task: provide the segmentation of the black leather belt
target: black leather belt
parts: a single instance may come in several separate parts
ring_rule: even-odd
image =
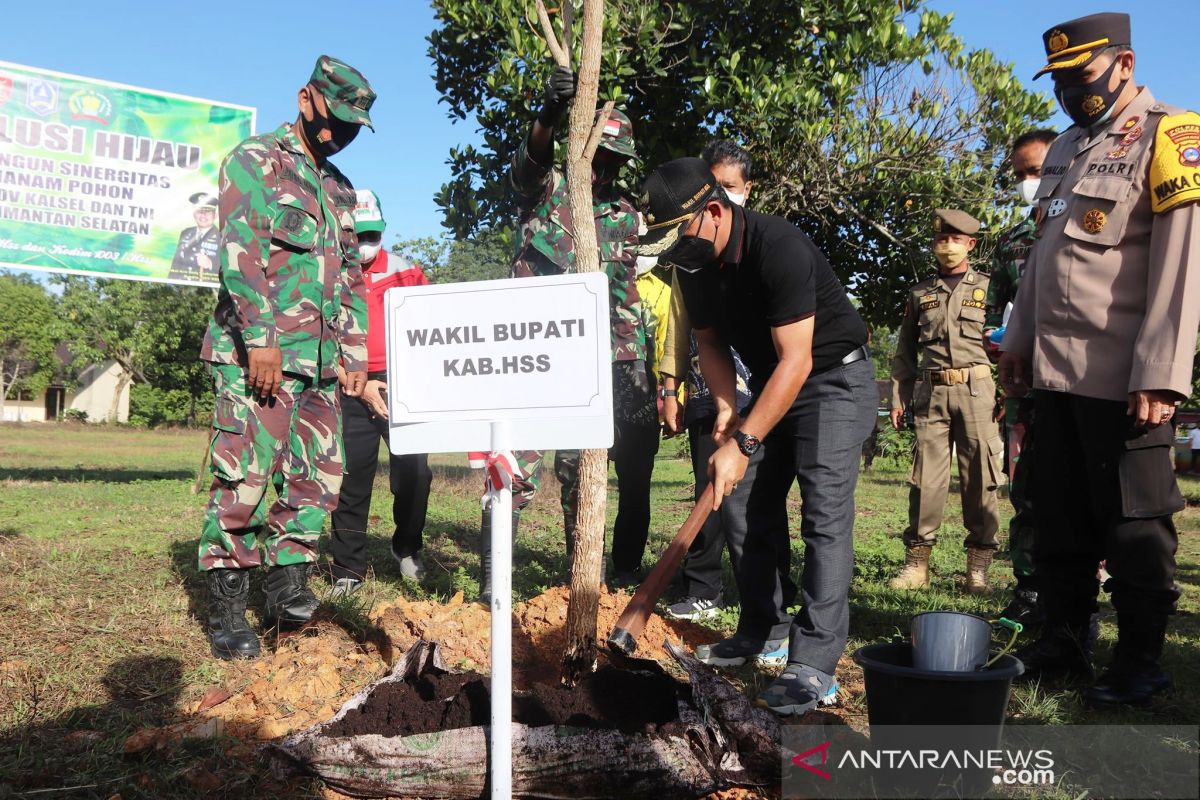
[[[861,360],[865,360],[870,358],[870,351],[868,345],[864,345],[847,354],[841,361],[841,365],[848,365]]]

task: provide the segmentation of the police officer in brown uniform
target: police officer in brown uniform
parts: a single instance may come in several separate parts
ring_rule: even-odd
[[[892,366],[892,426],[899,430],[904,412],[911,409],[917,433],[909,499],[909,524],[904,533],[906,563],[891,585],[895,589],[927,588],[929,581],[929,557],[942,521],[950,479],[951,445],[957,450],[968,562],[966,590],[974,595],[987,590],[987,572],[995,547],[999,522],[996,491],[1004,449],[993,416],[996,389],[982,338],[989,278],[971,267],[967,256],[975,246],[980,223],[962,210],[936,209],[933,222],[933,247],[941,272],[910,289]]]
[[[1159,664],[1168,620],[1179,594],[1174,582],[1177,534],[1171,515],[1185,506],[1171,469],[1172,417],[1175,405],[1189,395],[1200,307],[1200,140],[1200,115],[1159,103],[1147,88],[1135,85],[1129,15],[1105,12],[1063,23],[1042,34],[1049,63],[1038,74],[1051,73],[1057,99],[1074,124],[1053,143],[1043,163],[1042,180],[1037,193],[1038,238],[1031,250],[1002,347],[1000,379],[1010,397],[1035,389],[1037,429],[1030,493],[1039,519],[1033,554],[1043,581],[1046,622],[1040,639],[1020,653],[1028,674],[1091,676],[1088,619],[1096,607],[1098,562],[1106,560],[1110,578],[1105,585],[1117,614],[1118,640],[1109,669],[1086,693],[1091,703],[1126,704],[1146,702],[1170,682]]]

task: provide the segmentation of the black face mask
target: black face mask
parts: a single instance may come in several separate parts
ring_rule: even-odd
[[[662,256],[661,260],[672,265],[685,272],[695,273],[715,263],[718,256],[714,242],[697,236],[682,236],[677,244]]]
[[[719,229],[714,218],[714,240],[708,240],[699,235],[704,232],[703,216],[697,235],[683,235],[675,245],[662,256],[661,260],[671,264],[685,272],[694,273],[714,264],[718,258],[715,240],[716,233]]]
[[[1080,127],[1091,127],[1107,120],[1112,114],[1114,103],[1126,86],[1128,79],[1121,82],[1115,90],[1109,91],[1107,87],[1111,75],[1119,63],[1119,59],[1115,58],[1109,68],[1100,76],[1091,82],[1077,85],[1059,86],[1055,88],[1055,96],[1066,114]]]
[[[332,156],[350,144],[359,133],[361,125],[346,122],[335,117],[329,117],[318,112],[315,103],[311,103],[313,117],[310,121],[301,114],[302,129],[307,140],[316,153],[325,158]],[[320,133],[329,130],[330,136],[329,140],[321,140]]]

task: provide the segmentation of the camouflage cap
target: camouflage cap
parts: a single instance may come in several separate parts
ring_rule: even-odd
[[[374,130],[368,112],[377,97],[364,75],[344,62],[327,55],[322,55],[317,60],[309,83],[320,92],[327,102],[331,113],[339,119],[347,122],[365,125]]]
[[[379,199],[373,191],[365,189],[356,189],[356,205],[353,213],[356,233],[377,232],[382,232],[386,226]]]
[[[978,232],[981,226],[977,220],[965,212],[955,209],[937,208],[934,212],[932,227],[935,234],[961,234],[973,236]]]
[[[635,149],[631,121],[623,112],[614,109],[609,114],[598,146],[615,153],[636,159],[637,154]],[[603,109],[597,111],[594,119],[599,120]]]

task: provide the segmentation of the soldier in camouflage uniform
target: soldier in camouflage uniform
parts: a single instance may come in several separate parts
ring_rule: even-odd
[[[1040,619],[1040,609],[1032,559],[1034,517],[1028,494],[1028,467],[1019,467],[1022,452],[1030,449],[1032,443],[1028,433],[1032,424],[1033,402],[1031,398],[1003,398],[1007,472],[1010,478],[1010,498],[1015,512],[1009,526],[1009,549],[1016,585],[1013,599],[1001,615],[1028,625]],[[1031,212],[1025,219],[1002,235],[994,252],[991,277],[986,303],[984,341],[992,358],[997,358],[1007,310],[1015,299],[1028,252],[1036,240],[1036,215]],[[1040,179],[1042,164],[1050,144],[1058,136],[1054,130],[1033,130],[1014,140],[1011,157],[1013,173],[1018,182],[1018,193],[1023,204],[1032,206]]]
[[[618,110],[610,113],[592,165],[595,224],[602,268],[609,277],[612,339],[615,442],[609,453],[618,475],[619,507],[613,534],[613,577],[609,585],[631,585],[637,582],[650,524],[650,480],[658,444],[658,420],[655,379],[647,366],[647,339],[636,281],[636,245],[640,219],[634,203],[612,186],[623,164],[635,155],[631,121]],[[514,156],[509,178],[518,200],[521,240],[512,268],[513,277],[556,275],[575,271],[573,228],[564,173],[552,167],[554,128],[575,91],[575,74],[560,66],[547,84],[544,104],[530,132]],[[560,479],[568,555],[572,547],[578,496],[578,451],[556,451],[555,474]],[[519,515],[538,489],[542,452],[526,451],[516,453],[522,474],[514,476],[514,534]],[[482,595],[490,600],[490,530],[485,511],[482,532],[483,560]]]
[[[240,143],[225,159],[220,174],[220,293],[199,357],[210,364],[216,394],[210,464],[214,476],[199,547],[199,568],[207,574],[210,597],[209,629],[213,654],[220,658],[255,657],[260,643],[245,618],[250,569],[266,562],[264,623],[268,626],[306,623],[319,603],[306,583],[324,521],[336,505],[343,472],[337,365],[345,367],[345,394],[358,397],[366,380],[366,304],[353,220],[356,195],[348,179],[326,159],[349,144],[369,118],[375,94],[361,74],[341,61],[321,55],[308,82],[298,93],[298,120]],[[268,483],[275,486],[278,499],[267,509]]]

